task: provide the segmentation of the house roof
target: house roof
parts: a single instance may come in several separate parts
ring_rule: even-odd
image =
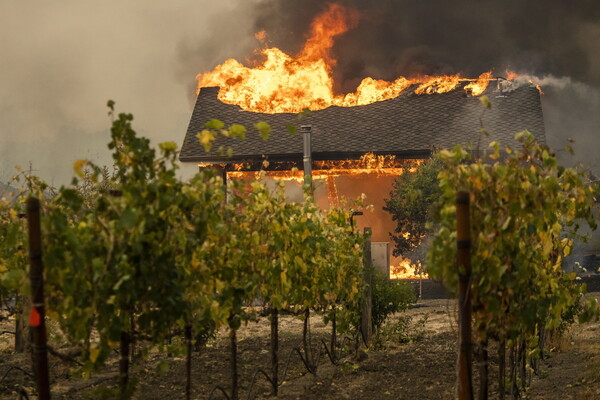
[[[365,153],[392,154],[400,158],[427,158],[434,148],[449,148],[458,144],[477,143],[482,125],[490,135],[481,139],[483,144],[494,140],[507,145],[515,145],[514,133],[527,129],[533,133],[540,142],[545,143],[545,137],[540,95],[535,87],[526,85],[502,92],[491,83],[485,93],[492,104],[491,109],[485,109],[477,97],[470,96],[461,88],[442,94],[430,94],[416,95],[413,90],[406,90],[395,98],[362,106],[348,107],[332,106],[299,119],[298,115],[286,113],[276,114],[257,113],[242,110],[239,106],[226,104],[217,99],[218,87],[202,88],[196,102],[180,154],[180,160],[184,162],[213,162],[220,163],[243,162],[255,162],[267,158],[272,161],[287,161],[302,162],[303,141],[299,128],[295,134],[289,134],[288,125],[298,126],[308,124],[312,126],[312,155],[314,160],[345,159],[357,159]],[[218,137],[211,152],[206,153],[196,137],[206,122],[213,118],[224,122],[227,126],[234,123],[244,125],[248,130],[247,138],[243,140],[224,137]],[[262,140],[252,127],[258,121],[264,121],[270,124],[272,132],[268,140]],[[232,147],[234,157],[228,158],[215,151],[220,146]]]

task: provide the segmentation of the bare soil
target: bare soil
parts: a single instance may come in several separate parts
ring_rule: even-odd
[[[435,299],[422,301],[405,313],[394,316],[372,347],[355,353],[349,340],[338,365],[334,365],[323,355],[316,375],[309,374],[297,355],[292,353],[286,377],[278,397],[285,400],[300,399],[407,399],[414,400],[453,399],[455,390],[456,338],[455,304],[452,300]],[[600,399],[600,321],[581,325],[575,325],[559,340],[554,340],[549,347],[548,357],[542,362],[540,371],[526,394],[527,399],[561,400],[568,399]],[[152,352],[143,360],[138,360],[132,368],[132,376],[139,381],[134,399],[154,400],[163,399],[184,399],[185,375],[185,356]],[[259,322],[253,322],[241,328],[239,334],[240,398],[273,399],[267,381],[259,375],[258,382],[250,394],[248,390],[252,377],[259,367],[269,372],[269,322],[264,318]],[[104,390],[116,387],[118,371],[118,359],[116,353],[107,366],[87,379],[82,378],[73,364],[50,355],[51,378],[53,399],[100,399]],[[223,332],[204,349],[194,353],[192,377],[192,399],[207,399],[215,384],[229,390],[229,343],[227,332]],[[31,400],[36,398],[31,372],[30,355],[13,353],[13,335],[3,333],[0,337],[0,399],[19,399],[19,390],[26,392]],[[280,374],[284,373],[288,355],[294,347],[301,347],[302,321],[291,315],[281,317],[280,334]],[[329,340],[330,327],[324,325],[317,315],[310,320],[314,343]],[[490,356],[491,382],[490,399],[497,398],[497,359],[492,351]],[[67,353],[72,350],[55,339],[51,345],[61,353]],[[0,331],[13,331],[14,321],[0,321]],[[215,393],[214,399],[224,399],[223,395]],[[600,297],[600,292],[594,292],[591,297]],[[168,370],[160,372],[162,366],[168,365]]]

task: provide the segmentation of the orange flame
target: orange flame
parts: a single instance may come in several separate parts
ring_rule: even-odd
[[[473,81],[465,86],[464,90],[468,92],[470,91],[473,96],[478,96],[482,94],[486,89],[492,79],[492,72],[488,70],[488,72],[481,74],[478,79]]]
[[[379,176],[397,176],[407,171],[414,172],[418,164],[422,163],[422,160],[400,160],[392,155],[376,155],[372,153],[367,153],[358,160],[343,160],[313,161],[313,165],[312,176],[314,180],[321,179],[343,175],[358,175],[365,174]],[[304,177],[303,171],[297,169],[287,170],[259,171],[248,171],[249,165],[242,163],[236,163],[228,165],[234,171],[228,171],[228,177],[233,178],[254,179],[258,178],[263,174],[267,177],[282,180],[288,180],[302,182]],[[208,167],[214,164],[199,163],[199,167]]]
[[[333,4],[329,3],[325,11],[316,18],[311,25],[311,34],[298,58],[298,61],[318,62],[323,59],[328,67],[333,66],[337,63],[330,55],[330,50],[333,46],[334,42],[333,38],[356,26],[359,16],[356,10],[350,9],[346,9],[342,6],[338,4]]]
[[[331,69],[336,63],[330,53],[335,38],[358,24],[359,15],[356,10],[345,8],[338,4],[329,4],[323,13],[317,16],[311,26],[311,33],[302,50],[296,57],[292,57],[277,48],[265,48],[260,52],[265,58],[263,63],[253,68],[246,67],[234,59],[227,60],[212,71],[199,74],[196,78],[198,82],[198,90],[203,87],[220,86],[219,100],[225,103],[238,105],[244,110],[268,113],[300,112],[304,109],[319,110],[333,105],[347,107],[367,104],[396,97],[403,91],[413,85],[418,85],[415,93],[422,94],[444,93],[455,89],[464,81],[470,81],[468,92],[474,95],[482,94],[491,79],[491,73],[482,74],[476,82],[463,78],[459,75],[448,76],[407,78],[401,77],[391,82],[366,77],[360,84],[355,92],[344,95],[334,95]],[[266,34],[262,31],[255,36],[262,43],[266,43]]]
[[[398,265],[394,266],[390,266],[390,279],[428,279],[429,277],[427,273],[421,270],[421,264],[412,264],[410,260],[404,258]]]
[[[415,91],[416,94],[425,94],[444,93],[455,89],[459,84],[461,79],[459,75],[452,76],[447,76],[433,77],[425,80]]]
[[[515,72],[507,69],[505,72],[507,81],[508,80],[512,80],[517,78],[520,76]]]

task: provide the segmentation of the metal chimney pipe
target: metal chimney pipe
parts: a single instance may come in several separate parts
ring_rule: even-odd
[[[312,125],[301,125],[300,129],[303,134],[303,157],[304,179],[304,185],[310,185],[311,195],[313,190],[312,183],[312,147],[311,143],[312,129]]]

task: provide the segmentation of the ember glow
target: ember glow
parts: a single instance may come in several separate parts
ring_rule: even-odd
[[[198,91],[203,87],[220,86],[219,100],[225,103],[239,105],[243,110],[267,113],[298,113],[305,109],[318,110],[334,105],[345,107],[364,105],[396,97],[409,87],[416,85],[415,94],[445,93],[457,88],[463,82],[471,82],[465,88],[469,94],[477,96],[484,92],[491,79],[491,72],[484,73],[477,79],[464,79],[460,75],[444,76],[425,76],[410,78],[400,77],[391,82],[368,77],[364,78],[354,93],[342,95],[333,93],[334,84],[331,72],[336,63],[331,54],[334,38],[354,27],[358,23],[359,15],[357,11],[337,4],[329,4],[324,12],[317,16],[311,25],[310,35],[300,53],[293,57],[276,48],[264,48],[259,52],[264,58],[263,63],[252,68],[245,66],[234,59],[230,59],[209,72],[202,73],[197,76]],[[262,31],[256,35],[263,44],[267,35]]]

